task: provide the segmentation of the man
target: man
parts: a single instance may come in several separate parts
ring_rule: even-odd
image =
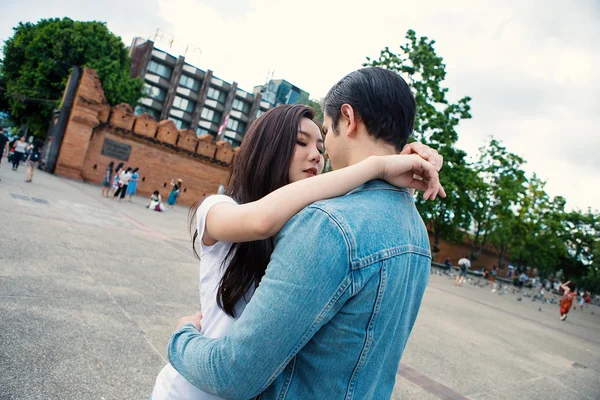
[[[0,128],[0,165],[2,160],[5,151],[7,154],[8,156],[9,148],[9,138],[5,135],[4,130],[4,128]]]
[[[460,270],[459,274],[456,279],[455,281],[455,285],[461,286],[463,283],[468,273],[468,271],[471,267],[471,263],[467,255],[458,261],[458,263]]]
[[[226,337],[219,339],[208,339],[200,334],[200,315],[182,318],[168,346],[168,356],[171,363],[188,381],[205,391],[227,398],[250,398],[261,393],[261,399],[365,399],[390,397],[403,350],[416,319],[430,272],[431,258],[427,231],[408,190],[396,188],[382,181],[372,181],[344,196],[315,203],[298,213],[280,232],[266,273],[244,312]],[[397,154],[407,142],[413,128],[416,108],[414,98],[406,82],[394,72],[376,68],[365,68],[347,75],[332,88],[324,100],[325,119],[323,128],[328,156],[334,169],[342,168],[359,162],[371,155]]]

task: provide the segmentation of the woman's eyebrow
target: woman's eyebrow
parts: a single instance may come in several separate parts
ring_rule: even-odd
[[[312,135],[311,134],[307,132],[302,130],[298,130],[298,133],[308,137],[312,139]],[[322,143],[324,142],[322,138],[319,138],[317,141],[317,142]]]

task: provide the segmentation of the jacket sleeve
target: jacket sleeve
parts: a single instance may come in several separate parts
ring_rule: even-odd
[[[239,320],[233,326],[227,336],[219,339],[207,339],[190,324],[185,325],[172,336],[168,346],[168,358],[175,369],[196,387],[220,397],[233,398],[251,398],[263,392],[284,369],[289,362],[313,336],[320,327],[332,318],[345,301],[350,283],[349,247],[343,231],[333,218],[319,208],[309,207],[302,211],[289,221],[277,237],[275,249],[265,275]]]

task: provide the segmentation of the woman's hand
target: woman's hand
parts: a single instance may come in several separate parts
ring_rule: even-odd
[[[176,330],[178,330],[184,325],[187,323],[190,323],[195,326],[196,329],[200,331],[201,329],[201,323],[202,317],[203,317],[201,312],[198,312],[194,314],[189,316],[183,317],[179,320],[176,326]]]
[[[405,145],[401,153],[402,155],[417,154],[422,158],[426,160],[432,164],[436,169],[436,171],[440,171],[443,165],[443,157],[434,149],[430,147],[419,142],[413,142]]]
[[[375,158],[380,164],[380,178],[395,186],[409,188],[424,191],[423,200],[434,200],[437,196],[446,197],[444,189],[440,183],[437,166],[424,159],[420,155],[414,154],[409,155],[401,155],[379,156]]]

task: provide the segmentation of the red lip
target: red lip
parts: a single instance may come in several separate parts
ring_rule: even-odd
[[[316,168],[309,168],[309,169],[302,171],[308,174],[311,174],[316,176],[317,172]]]

